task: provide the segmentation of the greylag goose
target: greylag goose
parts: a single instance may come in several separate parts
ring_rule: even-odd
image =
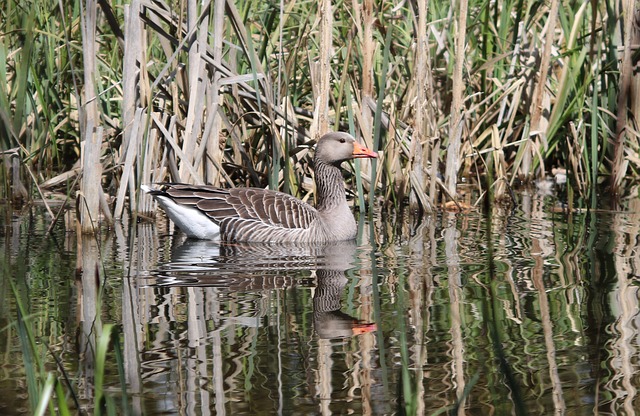
[[[343,177],[340,168],[342,162],[355,158],[376,158],[377,154],[359,144],[349,133],[333,132],[321,137],[316,146],[314,161],[317,201],[316,208],[290,195],[280,192],[258,188],[239,188],[223,189],[207,185],[165,184],[155,190],[145,185],[141,188],[151,194],[173,222],[189,237],[237,242],[296,243],[312,242],[316,243],[349,240],[355,238],[357,229],[355,220],[346,199]]]

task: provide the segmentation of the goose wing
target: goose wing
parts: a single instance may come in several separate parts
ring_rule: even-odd
[[[264,235],[271,231],[277,234],[283,232],[296,234],[312,228],[313,224],[319,221],[318,211],[310,205],[290,195],[280,192],[256,188],[241,188],[223,189],[210,186],[178,184],[169,184],[164,186],[162,194],[169,197],[179,204],[196,208],[206,215],[213,221],[221,226],[228,235],[238,239],[250,238],[250,232]]]
[[[213,197],[209,196],[208,192],[203,193],[197,192],[196,196],[201,198],[195,206],[215,221],[220,222],[230,217],[251,221],[257,221],[269,226],[292,229],[308,229],[319,217],[316,209],[292,196],[284,193],[257,188],[235,188],[223,190],[219,189],[213,193]]]

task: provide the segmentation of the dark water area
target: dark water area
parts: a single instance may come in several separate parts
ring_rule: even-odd
[[[532,414],[536,415],[633,414],[640,408],[640,318],[638,312],[640,200],[627,201],[624,211],[587,211],[570,214],[556,210],[552,196],[525,196],[513,212],[494,211],[489,224],[483,213],[444,213],[424,219],[416,229],[385,215],[370,223],[362,222],[358,242],[313,246],[224,245],[183,239],[166,221],[127,223],[102,232],[98,237],[79,237],[58,225],[50,236],[46,231],[51,221],[46,211],[35,208],[18,214],[2,207],[0,301],[0,415],[32,414],[40,396],[29,390],[30,367],[43,384],[50,373],[62,380],[70,409],[93,413],[101,336],[108,328],[114,335],[107,353],[103,393],[119,414],[336,415]],[[33,334],[33,345],[25,345],[25,327]]]

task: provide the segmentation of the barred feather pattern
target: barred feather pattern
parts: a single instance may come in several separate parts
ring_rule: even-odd
[[[258,188],[244,188],[222,189],[211,186],[199,186],[175,183],[163,185],[160,189],[142,188],[154,196],[174,222],[191,237],[209,239],[219,238],[229,242],[316,243],[344,241],[355,238],[357,229],[356,223],[345,196],[344,182],[340,168],[342,162],[358,157],[377,157],[376,153],[359,145],[350,134],[339,132],[333,132],[324,135],[317,143],[314,163],[318,209],[287,194]]]
[[[331,211],[341,204],[346,204],[346,199],[343,179],[341,170],[338,166],[326,163],[316,158],[314,162],[314,169],[316,177],[322,177],[323,181],[316,181],[317,200],[320,202],[317,208],[320,211]]]
[[[322,242],[330,240],[321,225],[323,221],[317,209],[285,193],[257,188],[240,188],[224,189],[203,185],[196,186],[185,184],[164,184],[160,190],[155,190],[151,194],[169,197],[178,204],[196,208],[220,226],[222,239],[226,241],[245,242],[269,242],[273,243],[290,242]]]

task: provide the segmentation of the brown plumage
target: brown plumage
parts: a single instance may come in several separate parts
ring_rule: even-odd
[[[194,238],[212,239],[219,238],[226,241],[251,242],[322,242],[347,240],[355,238],[356,228],[355,221],[346,201],[343,179],[339,167],[343,161],[359,157],[376,158],[376,153],[359,145],[351,135],[344,133],[328,133],[318,141],[314,162],[318,204],[316,208],[290,195],[280,192],[256,188],[240,188],[224,189],[208,186],[181,184],[164,184],[158,189],[145,188],[159,203],[178,227]]]

